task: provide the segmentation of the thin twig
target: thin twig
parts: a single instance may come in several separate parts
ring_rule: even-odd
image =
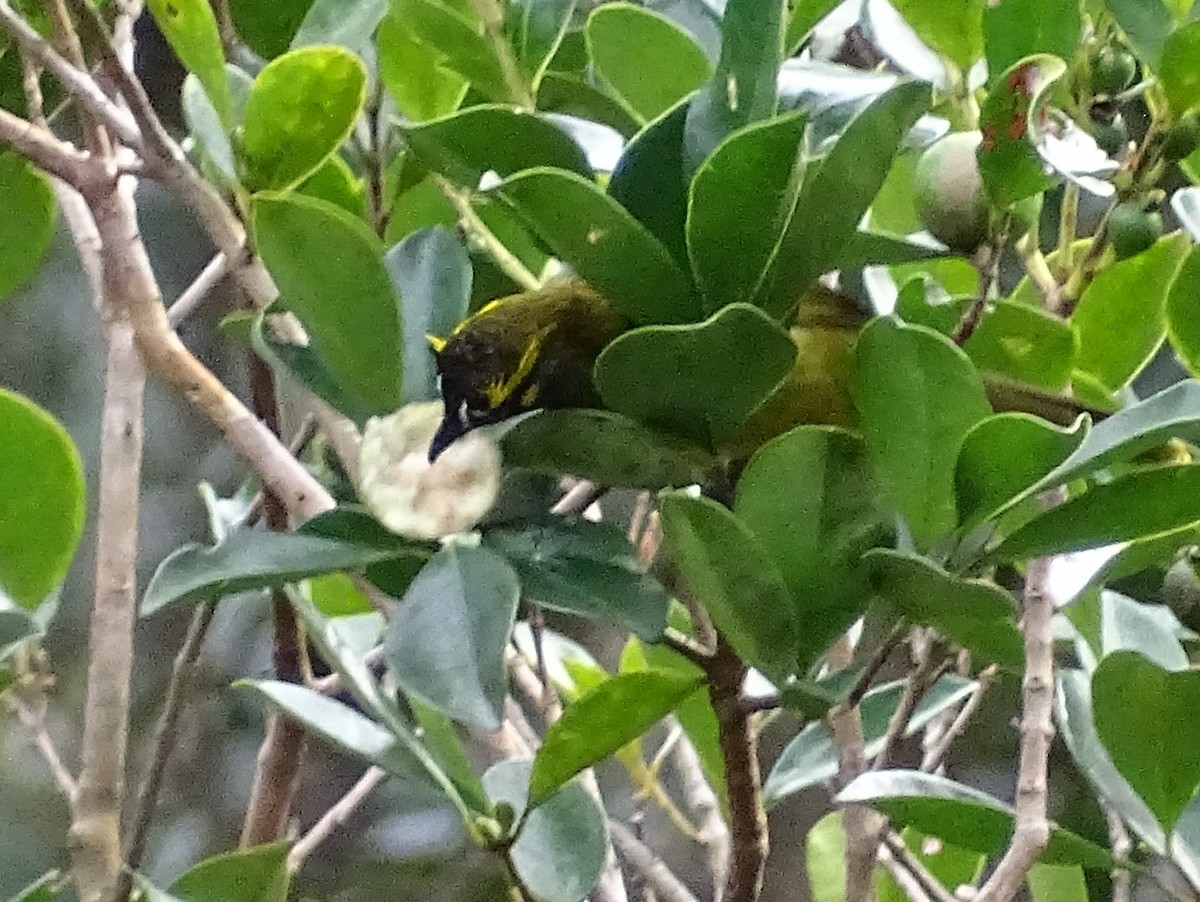
[[[1118,862],[1126,861],[1132,849],[1131,837],[1121,817],[1109,804],[1102,802],[1107,821],[1111,849],[1114,859]],[[1111,870],[1112,892],[1112,902],[1131,902],[1132,896],[1131,876],[1128,868],[1118,865]]]
[[[679,778],[683,799],[696,823],[697,833],[706,851],[714,888],[714,897],[718,899],[728,876],[730,853],[730,837],[729,830],[722,816],[720,802],[705,776],[699,756],[693,743],[685,734],[676,744],[674,750],[674,762]]]
[[[949,662],[944,660],[937,665],[933,665],[931,657],[926,656],[917,666],[905,682],[898,705],[889,721],[880,751],[876,756],[871,767],[876,770],[885,769],[897,744],[906,732],[911,718],[921,700],[949,666]]]
[[[880,645],[864,669],[843,703],[847,707],[857,707],[870,688],[875,678],[887,662],[894,650],[904,641],[906,633],[905,624],[901,622],[896,624]]]
[[[524,265],[491,230],[479,215],[471,203],[469,190],[458,188],[441,176],[434,174],[432,178],[435,184],[458,215],[464,231],[484,248],[501,270],[524,290],[536,290],[543,286],[541,280]]]
[[[907,847],[899,835],[890,829],[885,832],[883,840],[886,849],[907,872],[911,873],[922,889],[934,902],[958,902],[955,896],[950,892],[943,885]]]
[[[294,874],[299,872],[308,858],[325,839],[336,829],[345,823],[371,792],[388,777],[387,772],[378,766],[373,766],[367,770],[347,793],[327,811],[307,833],[297,841],[288,854],[286,861],[286,866],[289,873]]]
[[[929,896],[911,871],[904,867],[889,850],[887,846],[880,844],[878,856],[880,863],[910,902],[932,902]]]
[[[518,106],[530,109],[534,108],[534,100],[517,63],[513,52],[512,45],[504,33],[504,9],[497,0],[470,0],[472,6],[483,25],[485,36],[491,44],[509,95],[508,100]]]
[[[69,804],[73,804],[78,790],[76,780],[64,763],[56,745],[45,726],[44,717],[37,713],[22,699],[15,689],[5,695],[4,699],[12,709],[28,734],[31,743],[44,760],[58,788]]]
[[[62,141],[49,131],[5,110],[0,108],[0,143],[9,147],[42,169],[74,187],[80,187],[96,180],[100,175],[93,159],[67,142]]]
[[[193,281],[170,306],[167,311],[168,321],[173,328],[177,328],[207,297],[213,289],[228,272],[228,263],[224,254],[218,252],[206,265]]]
[[[660,902],[699,902],[661,860],[649,849],[622,823],[614,819],[609,819],[609,829],[613,843],[618,855],[633,869],[637,871],[658,894]]]
[[[922,771],[933,772],[938,769],[952,745],[962,733],[977,711],[985,695],[998,673],[998,667],[993,664],[984,669],[978,676],[976,686],[950,725],[934,744],[925,750],[920,767]]]

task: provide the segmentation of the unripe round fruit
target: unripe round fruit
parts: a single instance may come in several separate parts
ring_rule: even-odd
[[[1091,81],[1093,92],[1098,95],[1110,96],[1120,93],[1131,85],[1136,74],[1136,62],[1131,54],[1123,50],[1104,46],[1091,61]]]
[[[1110,217],[1108,225],[1109,239],[1118,260],[1123,260],[1149,249],[1162,234],[1163,224],[1161,216],[1156,212],[1148,212],[1135,202],[1124,202],[1117,205]]]
[[[1109,123],[1093,122],[1092,127],[1092,134],[1098,146],[1110,157],[1119,157],[1125,150],[1129,140],[1129,134],[1128,129],[1122,116],[1118,113]]]
[[[952,249],[965,252],[973,251],[988,237],[989,209],[975,154],[981,140],[980,132],[960,132],[944,136],[927,149],[918,162],[914,178],[916,212],[927,230]]]
[[[1183,117],[1179,122],[1168,131],[1162,146],[1163,157],[1169,162],[1176,162],[1187,157],[1200,146],[1200,115],[1193,113]]]

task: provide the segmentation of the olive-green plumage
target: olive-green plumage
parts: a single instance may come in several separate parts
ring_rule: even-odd
[[[500,421],[532,409],[597,406],[598,402],[592,379],[593,364],[602,349],[629,325],[601,296],[576,278],[549,284],[541,289],[507,297],[491,302],[462,322],[444,341],[432,337],[445,409],[444,419],[430,449],[431,461],[467,430]]]

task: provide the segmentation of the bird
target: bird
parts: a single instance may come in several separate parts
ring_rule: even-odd
[[[432,462],[454,441],[474,428],[496,423],[538,408],[590,408],[602,406],[592,379],[593,365],[603,348],[632,325],[599,292],[577,277],[568,277],[535,289],[494,300],[460,322],[447,337],[426,336],[436,359],[444,408],[443,418],[428,450]],[[854,428],[858,416],[849,389],[855,338],[872,314],[851,298],[819,284],[805,295],[788,330],[798,349],[793,369],[721,450],[730,460],[745,459],[768,440],[799,425],[828,425]],[[1097,420],[1109,414],[1066,397],[990,373],[984,373],[984,387],[994,410],[1027,412],[1065,427],[1070,425],[1085,411]]]

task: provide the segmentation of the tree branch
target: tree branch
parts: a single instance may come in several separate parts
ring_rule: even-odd
[[[64,763],[45,725],[44,712],[40,710],[36,712],[33,707],[20,697],[17,690],[4,694],[4,700],[11,708],[27,732],[31,743],[44,760],[57,787],[69,804],[73,805],[78,789],[76,781]],[[44,698],[39,695],[39,702],[44,708]]]
[[[701,842],[705,848],[715,891],[724,886],[728,878],[730,859],[730,833],[721,813],[720,802],[705,776],[696,748],[687,736],[683,735],[676,744],[674,750],[674,760],[680,780],[683,799],[697,825],[697,831]]]
[[[93,159],[70,144],[61,140],[45,128],[34,124],[5,110],[0,108],[0,142],[27,159],[40,169],[77,188],[95,181],[99,173]]]
[[[381,767],[373,766],[366,771],[349,791],[322,816],[317,822],[291,849],[286,860],[286,865],[289,872],[294,874],[300,871],[306,861],[320,844],[336,829],[345,823],[358,807],[375,788],[387,778],[388,774]]]
[[[167,311],[168,321],[173,328],[177,328],[206,298],[227,273],[229,269],[227,259],[223,253],[217,253],[190,284],[169,307]]]
[[[699,902],[665,864],[649,849],[622,823],[614,819],[609,819],[610,835],[617,853],[633,869],[642,875],[658,895],[660,902]]]

